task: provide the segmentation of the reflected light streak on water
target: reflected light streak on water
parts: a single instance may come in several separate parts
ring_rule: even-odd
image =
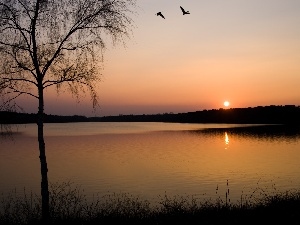
[[[229,138],[227,132],[225,132],[225,148],[226,150],[229,146],[228,147],[229,143]]]

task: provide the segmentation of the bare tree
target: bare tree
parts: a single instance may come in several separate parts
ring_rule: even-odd
[[[38,100],[38,137],[41,171],[42,218],[48,221],[49,213],[48,171],[45,148],[43,124],[44,106],[44,90],[49,87],[54,86],[59,90],[66,87],[76,98],[87,91],[90,95],[93,107],[98,105],[97,99],[96,84],[100,79],[100,70],[102,59],[102,52],[109,38],[114,44],[125,39],[130,33],[133,23],[130,17],[136,0],[16,0],[0,0],[0,54],[1,58],[0,67],[0,96],[5,96],[6,100],[3,105],[9,104],[20,96],[28,95]]]

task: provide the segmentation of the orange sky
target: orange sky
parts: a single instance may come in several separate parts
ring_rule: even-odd
[[[133,31],[133,36],[126,41],[127,47],[120,45],[113,47],[109,44],[104,56],[103,82],[99,84],[98,89],[100,108],[96,112],[96,116],[126,114],[143,114],[171,112],[183,112],[223,107],[223,101],[228,100],[233,108],[263,105],[280,105],[291,104],[300,105],[300,0],[226,0],[200,1],[188,0],[184,1],[174,0],[137,0],[137,15],[133,17],[136,27]],[[57,96],[48,90],[45,105],[46,113],[67,115],[80,114],[89,116],[94,115],[89,98],[83,98],[79,104],[67,94]],[[23,103],[26,111],[34,113],[37,109],[33,99],[26,98]],[[190,15],[183,16],[180,10],[179,5],[190,11]],[[155,15],[159,10],[166,16],[165,20]]]

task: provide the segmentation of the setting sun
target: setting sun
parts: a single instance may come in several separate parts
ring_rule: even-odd
[[[224,104],[225,107],[227,107],[231,104],[227,101],[225,101]]]

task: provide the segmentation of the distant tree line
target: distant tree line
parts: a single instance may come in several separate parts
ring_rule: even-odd
[[[247,123],[252,124],[300,124],[300,107],[295,105],[275,106],[262,106],[245,108],[217,109],[198,111],[194,112],[180,113],[176,114],[170,113],[151,115],[131,115],[109,116],[97,118],[92,118],[96,121],[109,122],[166,122],[193,123],[239,123],[243,124]]]
[[[30,114],[25,113],[21,113],[5,111],[0,111],[0,124],[22,124],[33,123],[37,123],[38,118],[37,114],[32,113]],[[56,123],[77,122],[87,122],[88,118],[84,116],[72,115],[74,116],[66,116],[50,115],[44,114],[44,122],[47,123]]]
[[[190,123],[219,123],[262,124],[291,124],[300,125],[300,107],[294,105],[276,106],[270,105],[272,106],[261,106],[245,108],[217,109],[199,111],[175,114],[175,113],[154,114],[132,115],[107,116],[99,117],[88,117],[76,115],[70,116],[44,115],[44,119],[45,123],[54,123],[77,122],[167,122]],[[36,123],[37,121],[37,114],[32,114],[20,113],[4,111],[0,111],[0,123],[5,124]]]

